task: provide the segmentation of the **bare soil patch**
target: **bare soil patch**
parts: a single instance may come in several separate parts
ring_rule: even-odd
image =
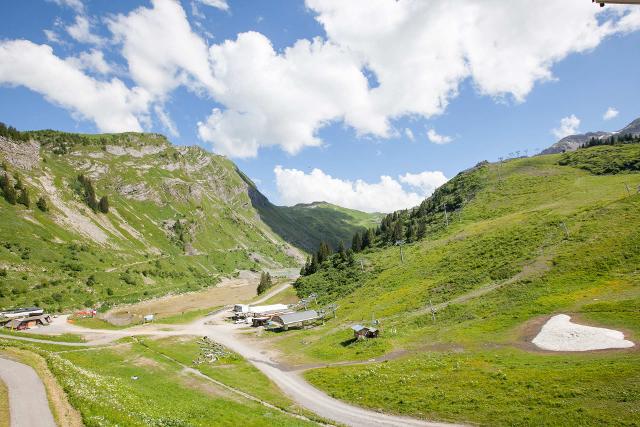
[[[144,315],[153,314],[158,318],[168,317],[190,311],[226,305],[248,300],[255,297],[259,279],[256,274],[249,275],[245,273],[241,277],[228,279],[224,277],[221,282],[214,287],[202,291],[168,296],[134,304],[121,306],[111,310],[104,315],[104,320],[117,325],[126,325],[139,322]]]

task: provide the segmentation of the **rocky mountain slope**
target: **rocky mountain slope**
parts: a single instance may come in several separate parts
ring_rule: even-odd
[[[196,147],[173,146],[163,135],[134,133],[93,135],[68,134],[54,131],[8,132],[5,127],[4,136],[0,136],[1,175],[6,177],[6,192],[15,194],[0,199],[0,307],[37,304],[53,310],[68,307],[90,306],[100,302],[111,303],[133,301],[171,292],[194,289],[215,284],[220,275],[228,275],[239,269],[297,267],[304,258],[302,250],[317,246],[321,239],[348,240],[360,224],[348,216],[297,216],[288,208],[277,207],[270,203],[230,160]],[[318,229],[311,237],[305,235],[308,228]]]
[[[640,118],[638,118],[622,129],[616,132],[609,132],[599,131],[567,136],[541,152],[540,154],[556,154],[575,150],[593,138],[598,139],[608,138],[615,135],[625,135],[640,136]]]

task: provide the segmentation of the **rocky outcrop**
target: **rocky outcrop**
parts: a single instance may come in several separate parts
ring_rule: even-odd
[[[23,170],[31,170],[38,166],[40,162],[40,143],[33,141],[14,141],[1,136],[0,137],[0,152],[2,153],[5,160],[14,167]]]
[[[160,195],[153,189],[148,187],[144,182],[141,182],[136,184],[124,184],[120,185],[117,189],[118,193],[127,198],[132,200],[141,201],[152,201],[158,205],[161,201]]]
[[[157,154],[163,152],[168,147],[156,145],[147,145],[136,148],[127,147],[119,145],[107,145],[105,149],[107,153],[117,156],[121,156],[128,155],[137,158],[141,158],[145,156],[150,155]]]

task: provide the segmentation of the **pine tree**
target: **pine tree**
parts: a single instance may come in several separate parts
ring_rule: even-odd
[[[98,204],[99,209],[101,213],[107,214],[109,211],[109,203],[108,198],[105,194],[100,200]]]
[[[361,232],[356,232],[353,237],[351,247],[354,252],[358,252],[362,250],[363,245],[362,244],[362,239],[360,233]]]
[[[352,249],[348,249],[346,253],[346,260],[349,266],[353,266],[355,263],[355,258],[354,253]]]
[[[346,261],[346,250],[343,242],[341,241],[340,240],[338,247],[338,252],[340,259],[342,262]]]
[[[42,196],[40,196],[37,201],[36,204],[37,208],[43,212],[48,212],[48,204],[46,199]]]
[[[4,173],[0,178],[0,186],[2,189],[4,197],[9,204],[15,205],[17,200],[17,195],[14,187],[11,183],[8,174]]]
[[[261,275],[260,281],[257,290],[258,294],[262,294],[263,293],[267,290],[272,287],[272,282],[270,274],[267,272],[262,272]]]
[[[419,223],[417,231],[417,239],[423,239],[426,235],[426,221],[424,220],[420,220]]]
[[[28,208],[30,207],[30,202],[31,204],[29,193],[27,188],[23,186],[17,198],[17,202],[23,205]]]
[[[402,239],[403,235],[403,227],[401,221],[396,221],[394,225],[392,234],[391,235],[391,242],[394,243]]]
[[[371,246],[371,241],[372,233],[371,229],[366,229],[368,230],[363,231],[362,236],[361,250],[363,250]]]
[[[324,242],[324,241],[320,243],[319,248],[317,254],[317,260],[319,265],[320,265],[325,261],[328,259],[332,252],[329,246],[326,242]]]
[[[315,253],[311,258],[310,265],[309,263],[309,267],[307,270],[307,275],[313,274],[318,271],[318,261],[317,256]]]
[[[99,207],[94,188],[91,179],[84,176],[84,175],[80,174],[77,178],[84,190],[84,195],[85,201],[90,208],[95,212],[97,212]]]
[[[305,265],[301,268],[300,275],[303,276],[309,275],[310,264],[311,262],[310,257],[307,257],[306,260]]]

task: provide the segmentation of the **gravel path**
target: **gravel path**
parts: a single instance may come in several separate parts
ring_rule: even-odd
[[[280,366],[274,353],[270,352],[265,343],[246,337],[246,325],[241,324],[235,325],[224,320],[229,311],[223,310],[187,325],[146,325],[120,330],[90,330],[66,323],[58,325],[65,332],[82,334],[89,343],[55,343],[61,345],[77,347],[107,344],[125,336],[179,336],[183,335],[206,336],[236,352],[253,364],[269,378],[290,398],[301,406],[324,418],[340,424],[359,427],[452,426],[453,424],[432,422],[405,417],[389,415],[351,405],[339,400],[332,398],[306,381],[299,371],[293,371]],[[259,303],[288,288],[291,284],[282,284],[252,303]],[[44,340],[8,336],[6,337],[39,342],[48,342]],[[60,322],[67,319],[56,319]]]
[[[34,370],[29,366],[4,358],[0,358],[0,376],[8,388],[11,422],[11,427],[57,427],[50,409],[44,385]]]

